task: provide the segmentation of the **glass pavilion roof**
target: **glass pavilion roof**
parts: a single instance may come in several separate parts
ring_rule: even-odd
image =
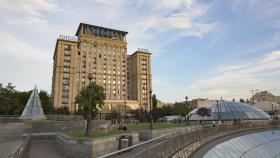
[[[250,134],[249,134],[231,139],[225,142],[221,143],[217,145],[206,153],[203,157],[204,158],[258,158],[280,158],[280,130],[272,130],[274,131],[269,131]]]
[[[200,108],[196,108],[193,110],[188,114],[189,118],[189,120],[220,120],[231,120],[237,119],[246,120],[266,120],[270,119],[270,116],[266,113],[258,108],[248,104],[236,102],[228,101],[222,101],[222,102],[210,104],[208,105],[202,107],[204,107],[210,110],[210,116],[204,116],[204,117],[197,114],[197,110]]]
[[[23,119],[45,119],[45,117],[41,103],[37,87],[35,85],[35,87],[25,107],[20,118]]]

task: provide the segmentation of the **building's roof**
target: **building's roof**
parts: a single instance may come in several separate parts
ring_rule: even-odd
[[[79,33],[82,26],[82,25],[86,26],[95,27],[102,28],[115,31],[120,32],[127,34],[128,34],[128,32],[120,30],[113,29],[100,26],[93,25],[84,23],[80,23],[78,28],[76,32],[76,36],[78,36],[78,32]]]
[[[129,56],[133,56],[140,53],[141,54],[145,54],[149,55],[153,54],[151,53],[146,49],[147,50],[143,49],[139,49],[132,54]]]
[[[45,117],[41,103],[39,96],[38,91],[36,87],[36,85],[25,107],[23,112],[22,113],[20,118],[23,119],[30,119],[34,120],[39,119],[45,119]]]
[[[199,115],[195,112],[201,107],[196,108],[189,113],[188,115],[190,120],[219,120],[219,116],[221,121],[222,120],[232,120],[236,119],[247,120],[266,120],[270,119],[270,116],[263,111],[255,107],[248,104],[236,102],[228,101],[222,101],[217,104],[218,103],[214,103],[203,106],[211,110],[210,115],[212,116],[207,116],[203,117]]]
[[[280,130],[274,130],[272,131],[268,131],[250,134],[249,134],[231,139],[216,146],[207,152],[203,157],[204,158],[225,158],[223,157],[232,158],[279,158],[280,156]]]

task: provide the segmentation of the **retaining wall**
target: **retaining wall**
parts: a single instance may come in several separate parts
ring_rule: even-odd
[[[177,130],[183,129],[186,127],[180,127],[182,128],[177,128],[161,129],[145,130],[139,131],[139,140],[141,141],[145,141],[161,136],[166,134],[169,133],[173,132]]]
[[[101,156],[108,153],[113,152],[118,150],[118,140],[119,136],[115,136],[106,138],[94,139],[77,139],[69,137],[63,134],[59,133],[56,137],[57,144],[59,148],[59,150],[63,152],[64,153],[66,157],[73,158],[79,157],[80,158],[89,158]],[[139,133],[132,133],[132,134],[133,144],[135,144],[139,143],[138,134]]]
[[[38,133],[55,132],[74,131],[80,131],[85,129],[85,121],[34,121],[30,122],[26,122],[25,125],[25,133]]]

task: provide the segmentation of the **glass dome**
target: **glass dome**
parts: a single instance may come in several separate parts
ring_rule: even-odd
[[[220,120],[231,120],[237,119],[246,120],[266,120],[271,119],[269,115],[263,111],[255,107],[248,104],[236,102],[228,101],[222,101],[217,104],[217,103],[210,104],[205,106],[202,106],[210,110],[210,116],[204,116],[204,117],[197,114],[197,110],[201,107],[196,108],[193,110],[188,114],[189,118],[189,120]]]
[[[203,157],[204,158],[225,158],[223,157],[232,158],[280,158],[280,130],[274,130],[272,131],[259,132],[257,133],[249,134],[231,139],[225,142],[221,143],[217,145],[213,148],[208,151]]]

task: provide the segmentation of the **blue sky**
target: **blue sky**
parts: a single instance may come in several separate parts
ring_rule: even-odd
[[[53,63],[52,58],[55,46],[56,39],[60,34],[69,35],[74,35],[80,22],[124,30],[129,32],[127,41],[129,54],[133,53],[137,48],[147,48],[152,54],[153,89],[159,99],[165,102],[182,101],[186,95],[190,98],[205,98],[216,99],[221,97],[225,99],[240,98],[247,98],[251,96],[249,89],[271,90],[275,95],[280,95],[280,0],[236,0],[232,1],[216,0],[201,1],[197,0],[140,0],[136,1],[122,0],[62,0],[58,1],[52,0],[0,0],[0,41],[1,45],[0,54],[0,83],[12,82],[20,90],[31,90],[36,83],[40,89],[51,90],[52,68]]]

